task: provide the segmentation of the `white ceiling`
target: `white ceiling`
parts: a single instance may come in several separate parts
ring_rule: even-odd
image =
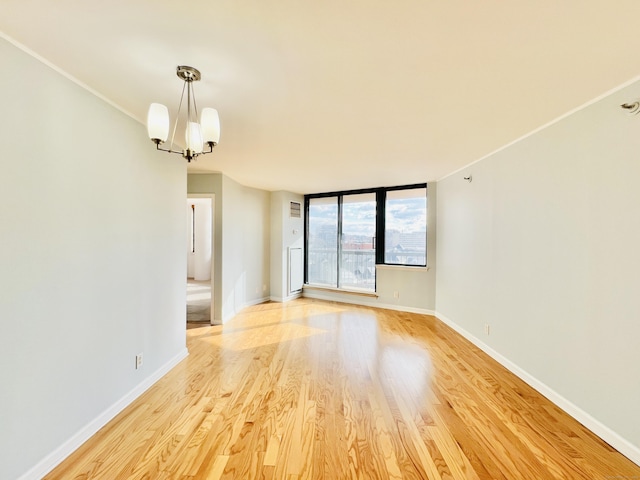
[[[318,2],[299,0],[182,0],[55,0],[1,0],[0,5],[0,31],[96,91],[143,122],[149,103],[156,101],[176,109],[182,84],[175,74],[176,65],[191,65],[201,70],[204,79],[195,86],[199,107],[212,106],[219,110],[222,126],[221,142],[212,155],[201,157],[188,168],[193,171],[220,171],[245,185],[271,190],[286,190],[303,193],[435,181],[640,74],[640,38],[636,24],[640,14],[639,0],[534,0],[524,1],[484,0],[325,0]],[[11,75],[11,65],[2,65],[4,75]]]

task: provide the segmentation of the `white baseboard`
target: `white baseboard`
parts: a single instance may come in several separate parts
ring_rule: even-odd
[[[111,406],[104,411],[55,450],[48,455],[37,464],[19,478],[18,480],[39,480],[52,470],[123,410],[165,375],[182,360],[188,356],[188,351],[185,347],[180,353],[176,355]]]
[[[426,309],[407,306],[390,304],[377,304],[372,306],[379,308],[393,310],[398,311],[428,315],[434,316],[435,312],[432,310]]]
[[[435,312],[436,317],[468,340],[544,396],[564,411],[612,446],[636,464],[640,465],[640,448],[621,436],[616,432],[609,428],[538,379],[487,345],[476,337],[442,314]]]
[[[273,302],[284,303],[302,297],[302,292],[297,292],[295,293],[285,297],[277,297],[273,296],[269,297],[269,300]]]
[[[319,290],[308,290],[303,292],[302,296],[309,298],[363,306],[401,311],[405,312],[431,315],[435,315],[435,311],[431,310],[420,308],[401,305],[380,303],[367,297],[360,297],[357,295],[349,295],[349,298],[345,298],[329,293],[324,293]]]
[[[270,297],[262,297],[262,298],[251,300],[244,305],[240,310],[241,312],[241,310],[250,306],[256,305],[270,301]]]
[[[271,300],[271,297],[264,297],[256,299],[250,300],[246,302],[240,307],[226,313],[223,312],[222,320],[218,324],[218,320],[214,320],[213,325],[221,325],[225,324],[236,316],[240,313],[246,308],[252,306],[267,302]]]

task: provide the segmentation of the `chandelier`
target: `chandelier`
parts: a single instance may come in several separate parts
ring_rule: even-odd
[[[159,147],[167,140],[170,126],[170,119],[168,110],[166,106],[158,103],[152,103],[149,108],[147,119],[147,126],[149,138],[156,144],[156,149],[162,151],[181,154],[189,163],[200,155],[211,153],[219,141],[220,133],[220,126],[218,112],[212,108],[202,108],[200,120],[198,124],[198,111],[192,82],[201,80],[201,73],[196,69],[189,66],[177,66],[176,73],[184,82],[177,115],[174,123],[170,146],[167,150]],[[181,150],[174,150],[174,140],[186,90],[187,96],[185,134],[185,148]],[[204,151],[204,144],[208,145],[209,151]]]

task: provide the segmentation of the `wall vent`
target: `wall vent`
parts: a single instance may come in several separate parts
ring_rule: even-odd
[[[301,204],[298,202],[290,202],[290,217],[295,218],[301,218]]]

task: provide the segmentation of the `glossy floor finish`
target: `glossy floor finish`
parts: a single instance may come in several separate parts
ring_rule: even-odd
[[[248,309],[225,326],[199,326],[187,330],[189,357],[149,390],[57,468],[46,479],[388,479],[581,479],[640,478],[640,469],[434,317],[303,299],[285,304],[264,304]]]

